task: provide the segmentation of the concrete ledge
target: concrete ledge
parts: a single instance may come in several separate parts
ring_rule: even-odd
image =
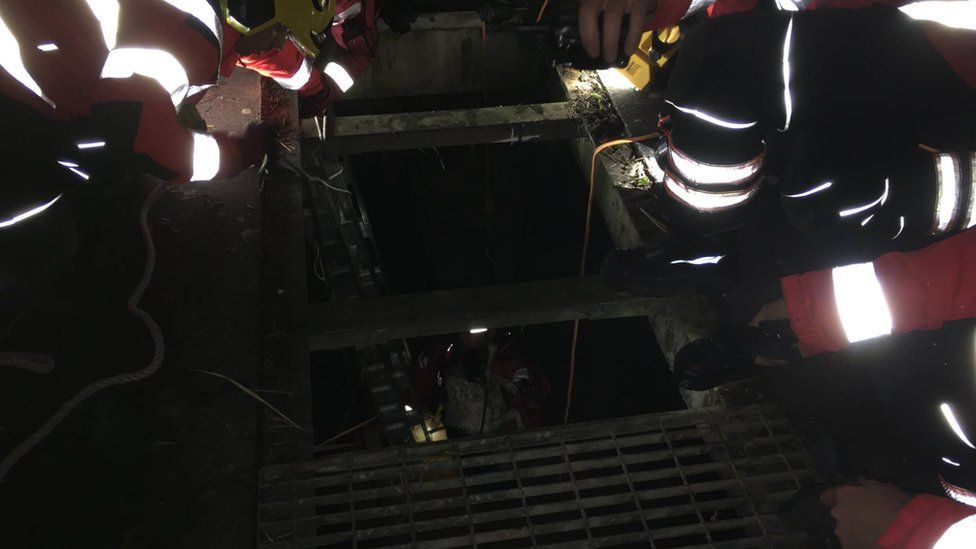
[[[369,345],[393,339],[460,332],[476,328],[491,328],[556,322],[580,319],[599,319],[644,316],[657,308],[657,300],[619,292],[598,276],[590,276],[491,286],[362,299],[313,305],[310,318],[309,341],[313,350]]]
[[[453,110],[340,117],[333,121],[335,130],[324,142],[325,152],[330,155],[353,154],[389,150],[404,150],[435,147],[479,144],[510,143],[578,138],[582,133],[579,123],[572,115],[566,102]],[[318,139],[319,135],[314,119],[302,121],[302,133],[305,138]]]

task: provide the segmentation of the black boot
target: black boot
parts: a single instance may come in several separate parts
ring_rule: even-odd
[[[729,278],[733,270],[733,261],[727,252],[684,249],[674,244],[666,244],[652,247],[612,250],[605,258],[601,267],[601,275],[612,285],[622,290],[635,294],[656,297],[663,297],[685,289],[718,283]]]
[[[674,371],[680,387],[687,390],[704,391],[729,382],[746,379],[755,375],[759,367],[755,360],[759,357],[791,363],[801,359],[796,347],[796,339],[787,322],[778,321],[764,323],[757,328],[747,326],[727,325],[721,327],[710,337],[692,342],[684,346],[676,355]]]

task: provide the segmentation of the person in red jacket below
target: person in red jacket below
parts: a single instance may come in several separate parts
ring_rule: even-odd
[[[6,0],[0,6],[0,111],[5,127],[0,140],[0,306],[30,292],[66,265],[73,255],[76,237],[66,194],[76,187],[133,173],[146,174],[174,183],[229,177],[262,160],[266,153],[267,129],[254,125],[241,137],[196,131],[182,125],[178,112],[194,104],[205,90],[239,66],[254,70],[299,93],[302,112],[309,116],[321,114],[327,104],[349,89],[374,54],[376,36],[374,0],[52,0],[48,1]]]

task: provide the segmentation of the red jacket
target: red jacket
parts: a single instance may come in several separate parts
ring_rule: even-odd
[[[922,21],[925,31],[933,45],[962,79],[972,87],[976,88],[976,57],[973,53],[976,49],[976,32],[951,28],[935,22]],[[753,10],[760,0],[658,0],[657,8],[650,18],[648,29],[657,29],[673,25],[682,19],[705,8],[710,17]],[[839,8],[856,9],[877,5],[900,7],[916,3],[914,0],[777,0],[777,4],[790,10],[797,9]],[[972,6],[971,0],[954,0],[958,2],[969,2]]]
[[[916,496],[900,511],[895,520],[877,541],[878,547],[884,549],[960,549],[976,546],[976,508],[970,507],[946,498],[924,494]]]
[[[241,60],[233,50],[239,35],[221,23],[209,0],[5,0],[0,7],[0,46],[7,55],[0,56],[0,95],[29,105],[45,116],[64,122],[65,132],[75,132],[79,150],[66,151],[63,166],[85,180],[90,174],[87,166],[95,163],[94,155],[110,153],[134,160],[142,169],[169,181],[205,180],[231,174],[241,167],[239,143],[225,136],[193,133],[178,123],[175,107],[217,82],[218,73],[228,75],[235,65],[246,66],[273,77],[302,83],[296,89],[311,96],[324,90],[321,79],[290,44],[279,50]],[[365,67],[372,50],[362,37],[346,41],[342,25],[335,25],[332,32],[346,49],[337,63],[343,63],[351,79]],[[366,36],[375,38],[373,0],[366,0],[359,8],[366,7],[359,16],[368,20]],[[341,0],[339,15],[360,2]],[[304,75],[296,76],[303,67],[309,67]]]

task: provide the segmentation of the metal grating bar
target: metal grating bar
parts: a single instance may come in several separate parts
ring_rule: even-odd
[[[704,531],[706,537],[706,541],[711,545],[713,541],[709,532],[705,527],[705,522],[701,511],[697,504],[693,491],[689,491],[689,496],[698,521]],[[667,429],[663,421],[660,421],[661,429],[668,447],[672,454],[674,453],[674,445],[667,433]],[[673,458],[682,482],[686,486],[690,486],[685,472],[680,467],[679,458],[675,456]],[[688,531],[689,534],[696,533],[693,531]]]
[[[313,461],[263,468],[259,484],[259,548],[289,548],[405,546],[431,548],[494,546],[599,547],[629,543],[653,547],[728,547],[791,546],[803,540],[802,534],[792,532],[776,517],[777,508],[800,488],[817,480],[802,445],[787,421],[769,405],[738,409],[690,410],[353,454],[334,455]]]
[[[641,512],[640,501],[637,495],[627,462],[620,450],[620,445],[612,428],[610,430],[610,436],[617,454],[617,458],[624,472],[624,476],[631,494],[631,499],[639,513],[640,522],[644,531],[650,531],[644,513]],[[653,539],[649,540],[652,549],[656,548]]]
[[[715,444],[702,445],[698,447],[646,452],[634,455],[632,446],[620,445],[620,451],[629,450],[624,459],[628,466],[635,467],[664,460],[670,460],[672,456],[686,458],[705,453],[715,453],[723,450],[728,451],[729,445]],[[293,481],[299,486],[305,488],[321,488],[339,484],[346,484],[347,470],[339,470],[337,475],[325,476]],[[352,472],[353,481],[358,482],[389,480],[400,475],[400,470],[394,467],[369,471]],[[495,454],[488,456],[460,457],[461,465],[466,468],[473,468],[494,465],[510,461],[504,454]],[[432,463],[408,466],[410,471],[420,475],[438,472],[443,469],[450,469],[454,466],[447,462],[434,462]],[[802,452],[787,452],[779,448],[778,443],[791,437],[783,435],[770,437],[754,438],[751,444],[758,445],[763,443],[775,445],[777,451],[774,455],[794,455],[802,458]],[[524,476],[542,476],[563,470],[560,464],[523,467]],[[519,462],[534,460],[542,460],[554,455],[551,449],[517,452],[514,457]],[[266,501],[270,501],[275,494],[283,491],[289,494],[293,488],[291,484],[269,485],[266,489]],[[491,481],[490,473],[484,473],[472,481],[476,484]],[[654,473],[644,468],[642,473],[635,473],[645,480],[653,477]],[[663,474],[678,474],[672,469],[666,469]],[[327,465],[317,471],[324,475]],[[714,467],[722,467],[720,463],[710,465]],[[703,464],[699,466],[707,468],[709,464]],[[434,486],[438,481],[430,481]]]
[[[529,526],[531,541],[533,546],[537,545],[535,530],[536,528],[532,521],[532,510],[526,501],[524,487],[521,476],[521,472],[516,459],[516,453],[509,446],[509,457],[512,468],[515,473],[515,477],[518,485],[518,489],[521,495],[522,510],[522,515]]]

